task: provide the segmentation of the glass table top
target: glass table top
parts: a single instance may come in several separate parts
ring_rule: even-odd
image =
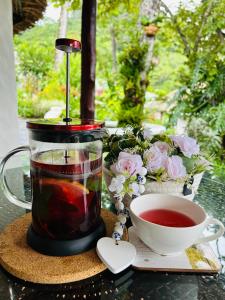
[[[89,279],[68,284],[50,285],[34,284],[20,280],[10,275],[0,267],[0,300],[27,300],[80,299],[105,299],[122,300],[137,299],[142,300],[146,299],[173,300],[177,300],[181,299],[190,300],[198,299],[203,300],[225,300],[225,238],[221,236],[220,240],[210,243],[222,266],[220,273],[214,275],[187,273],[174,273],[139,271],[129,268],[121,273],[116,275],[107,270]],[[219,219],[225,224],[225,183],[219,181],[211,178],[209,174],[205,174],[200,185],[198,192],[194,200],[206,209],[208,214]],[[9,186],[18,194],[25,197],[30,197],[30,190],[29,181],[26,175],[24,175],[21,168],[8,171]],[[0,190],[0,231],[9,223],[19,216],[25,213],[25,210],[19,208],[7,201]],[[103,195],[102,206],[111,209],[110,200],[106,192],[103,189]],[[214,230],[214,227],[210,227],[209,230]]]

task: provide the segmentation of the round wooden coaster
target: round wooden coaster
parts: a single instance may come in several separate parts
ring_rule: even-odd
[[[31,221],[31,213],[28,213],[7,226],[1,234],[0,237],[0,263],[8,272],[21,279],[35,283],[48,284],[52,284],[65,283],[82,280],[93,276],[105,270],[106,269],[105,265],[101,262],[96,253],[95,248],[81,254],[72,256],[56,257],[43,255],[35,251],[26,244],[26,233]],[[111,236],[116,219],[116,215],[104,209],[103,208],[101,214],[106,226],[107,236]],[[124,239],[127,239],[127,233],[126,233]]]

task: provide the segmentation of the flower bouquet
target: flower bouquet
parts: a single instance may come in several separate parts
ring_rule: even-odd
[[[145,193],[164,193],[187,196],[191,199],[194,197],[193,186],[196,190],[204,171],[210,168],[210,164],[203,156],[195,139],[184,135],[172,135],[162,134],[153,136],[149,129],[135,128],[127,128],[122,135],[113,134],[106,137],[104,141],[104,151],[108,153],[105,158],[104,173],[105,178],[108,189],[114,200],[126,201],[126,206],[129,206],[129,202],[133,198]]]

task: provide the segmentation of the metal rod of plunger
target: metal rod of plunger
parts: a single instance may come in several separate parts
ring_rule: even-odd
[[[70,94],[70,53],[68,52],[66,52],[66,119],[68,123],[70,119],[69,114],[69,110]]]
[[[70,102],[70,53],[68,52],[66,52],[66,123],[67,125],[69,121],[70,122],[69,112]],[[68,157],[69,159],[67,148],[64,155],[66,165],[68,162]]]
[[[70,113],[70,54],[81,50],[81,43],[78,41],[73,39],[63,38],[58,38],[60,39],[56,39],[55,46],[56,49],[62,51],[66,53],[66,116],[63,120],[68,126],[68,123],[72,121],[72,120],[69,115]]]

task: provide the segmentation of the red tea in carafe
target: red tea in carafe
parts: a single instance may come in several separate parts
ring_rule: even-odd
[[[86,235],[95,229],[99,224],[100,219],[101,199],[102,169],[102,160],[97,155],[86,150],[54,150],[39,153],[31,158],[31,171],[33,198],[32,209],[32,226],[35,232],[43,237],[59,240],[65,240],[79,238]]]

